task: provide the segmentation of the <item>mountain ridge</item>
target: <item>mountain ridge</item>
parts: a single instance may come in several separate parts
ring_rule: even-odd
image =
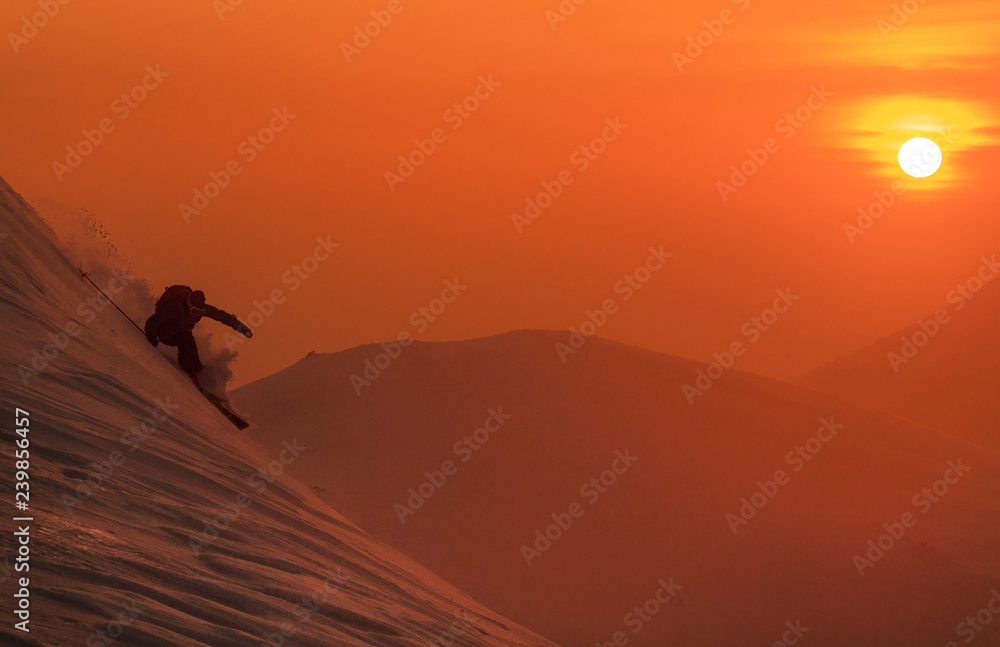
[[[689,405],[682,388],[708,365],[594,337],[563,364],[554,348],[566,332],[523,331],[472,340],[410,344],[360,390],[351,381],[374,355],[390,352],[377,343],[304,359],[280,373],[233,391],[233,401],[256,421],[252,433],[265,447],[294,427],[317,451],[293,467],[297,476],[358,525],[524,625],[563,644],[604,644],[622,627],[626,611],[656,591],[660,579],[683,587],[653,622],[645,623],[636,644],[730,645],[735,638],[762,643],[793,614],[830,607],[832,616],[810,618],[829,644],[933,643],[925,639],[933,624],[946,625],[971,603],[985,573],[996,572],[989,519],[1000,518],[991,494],[1000,457],[947,434],[807,388],[736,370],[727,371]],[[976,464],[950,497],[919,522],[895,552],[861,577],[852,560],[886,525],[899,519],[921,488],[942,478],[949,461],[976,456]],[[881,616],[906,617],[913,610],[884,602],[927,578],[941,586],[909,603],[936,609],[915,625],[878,620]],[[777,489],[761,508],[751,507],[741,523],[743,503]],[[823,430],[823,419],[845,428],[832,437]],[[590,484],[593,477],[614,483],[603,492]],[[500,425],[487,423],[493,411],[509,417]],[[623,470],[622,454],[639,458]],[[715,615],[722,605],[733,610],[725,619]]]

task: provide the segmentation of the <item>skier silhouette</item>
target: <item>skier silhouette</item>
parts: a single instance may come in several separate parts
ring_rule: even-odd
[[[252,338],[252,330],[233,315],[206,303],[205,293],[200,290],[192,290],[189,286],[175,285],[167,288],[155,304],[155,312],[146,320],[144,328],[147,339],[154,347],[161,343],[178,348],[178,364],[189,375],[196,386],[201,390],[198,375],[204,368],[200,360],[197,345],[193,335],[194,326],[205,316],[231,327],[248,338]]]

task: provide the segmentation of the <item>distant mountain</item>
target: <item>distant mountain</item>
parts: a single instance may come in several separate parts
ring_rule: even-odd
[[[368,345],[333,354],[311,354],[291,367],[235,391],[234,405],[253,416],[253,434],[272,452],[293,435],[310,448],[289,470],[352,520],[515,621],[565,645],[694,645],[775,644],[799,622],[810,630],[802,645],[943,645],[963,618],[983,606],[1000,573],[996,557],[1000,457],[952,437],[789,384],[593,338],[562,362],[556,344],[570,344],[566,332],[522,331],[489,338],[458,342]],[[922,490],[937,483],[949,490],[928,508]],[[684,385],[697,387],[703,395],[684,394]]]
[[[971,283],[949,293],[940,309],[907,328],[833,362],[803,378],[800,384],[824,391],[940,429],[1000,451],[1000,281],[992,280],[984,284],[970,278]],[[982,276],[989,276],[993,260],[987,257]]]

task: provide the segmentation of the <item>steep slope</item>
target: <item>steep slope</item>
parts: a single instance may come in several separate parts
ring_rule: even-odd
[[[1000,459],[964,442],[797,387],[731,370],[689,405],[681,387],[694,382],[703,365],[595,338],[562,363],[555,347],[568,333],[523,331],[485,339],[448,343],[416,343],[403,349],[369,345],[334,354],[311,354],[286,370],[237,390],[233,402],[254,415],[256,436],[272,451],[293,428],[313,450],[290,469],[351,519],[509,617],[565,645],[692,645],[777,644],[800,619],[810,645],[942,645],[954,634],[957,623],[983,606],[1000,573],[997,557]],[[909,512],[915,523],[878,559],[860,569],[854,559]],[[921,494],[960,460],[971,468],[928,510]],[[364,376],[368,360],[383,368]]]
[[[971,279],[971,288],[963,283],[964,292],[952,291],[941,307],[939,321],[933,312],[919,322],[813,372],[801,380],[802,385],[827,392],[955,434],[996,450],[1000,450],[1000,342],[1000,280],[984,284]]]
[[[452,644],[486,646],[551,644],[491,612],[419,566],[368,537],[283,472],[312,451],[294,431],[286,441],[295,449],[270,453],[237,432],[115,311],[93,300],[97,295],[41,232],[36,214],[0,179],[0,388],[0,490],[7,521],[0,540],[0,580],[6,607],[0,630],[0,645],[116,645],[142,647],[296,645],[307,646]],[[15,481],[30,483],[28,510],[15,511]],[[15,604],[28,606],[29,634],[15,629]],[[30,466],[15,462],[16,441],[26,441]],[[22,587],[21,578],[27,578],[28,597],[13,597]],[[31,522],[10,521],[16,515],[31,516]],[[103,275],[97,283],[118,287]],[[14,473],[27,467],[28,480]]]

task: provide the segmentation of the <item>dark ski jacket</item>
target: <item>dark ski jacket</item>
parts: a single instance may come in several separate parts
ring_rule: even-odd
[[[145,332],[148,339],[169,342],[179,333],[191,333],[198,322],[204,317],[216,320],[236,330],[242,326],[241,322],[234,315],[207,304],[203,315],[193,315],[185,303],[175,302],[166,305],[149,317],[145,324]]]

